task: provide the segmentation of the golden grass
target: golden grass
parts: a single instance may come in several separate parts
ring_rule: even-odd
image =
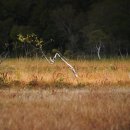
[[[130,90],[124,91],[121,92],[119,89],[117,89],[109,91],[105,88],[104,90],[96,90],[91,91],[85,90],[80,90],[72,89],[74,90],[66,89],[60,89],[54,91],[48,90],[35,90],[31,89],[27,90],[12,90],[14,89],[8,90],[0,90],[0,130],[130,130]]]
[[[60,88],[63,87],[71,87],[98,86],[130,86],[130,60],[109,60],[95,61],[97,60],[91,61],[72,61],[74,60],[69,61],[75,68],[78,72],[79,78],[76,79],[73,74],[69,69],[62,61],[58,61],[54,64],[52,65],[50,64],[46,61],[42,59],[29,59],[22,58],[18,59],[9,59],[2,64],[0,66],[0,77],[3,79],[11,86],[35,87],[35,86],[44,88],[49,87],[55,87],[55,86]]]
[[[130,60],[113,60],[91,61],[69,61],[74,66],[78,73],[79,77],[76,79],[71,71],[60,61],[58,61],[53,65],[48,64],[45,60],[39,59],[9,59],[4,62],[0,65],[0,130],[130,130],[130,74]],[[69,89],[74,88],[76,89]]]

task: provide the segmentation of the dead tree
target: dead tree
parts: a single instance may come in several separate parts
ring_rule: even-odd
[[[26,43],[24,42],[28,43],[33,46],[34,50],[39,50],[41,52],[42,56],[42,59],[44,57],[50,64],[54,64],[57,57],[59,57],[71,70],[77,79],[78,75],[73,66],[67,62],[65,58],[64,58],[58,53],[57,52],[53,58],[47,58],[47,57],[44,52],[43,49],[43,44],[44,44],[43,40],[37,37],[37,35],[33,34],[25,36],[24,36],[20,34],[18,36],[18,40],[19,40],[24,43]],[[47,42],[50,42],[51,41],[52,43],[53,39],[49,39],[51,40]],[[46,41],[45,45],[47,43]]]
[[[101,56],[100,55],[102,44],[100,42],[97,46],[96,44],[97,55],[99,60],[101,60]]]
[[[49,60],[45,54],[42,49],[40,49],[42,53],[42,57],[43,57],[49,62],[47,63],[54,64],[58,56],[67,66],[68,66],[73,73],[76,78],[78,77],[78,75],[76,71],[72,65],[67,62],[65,58],[64,58],[58,53],[56,53],[52,59],[51,56]]]
[[[66,61],[59,53],[56,53],[54,57],[53,56],[53,60],[50,56],[50,60],[52,64],[54,63],[57,57],[59,57],[71,70],[77,79],[78,75],[76,71],[73,66]]]

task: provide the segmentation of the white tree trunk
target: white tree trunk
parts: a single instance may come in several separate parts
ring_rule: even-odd
[[[100,52],[101,50],[101,44],[98,45],[100,46],[96,46],[98,59],[101,60]]]
[[[78,75],[76,71],[72,65],[71,65],[62,57],[61,56],[59,53],[56,53],[54,57],[52,58],[54,59],[50,58],[51,63],[53,64],[54,63],[56,58],[57,58],[57,56],[69,67],[74,74],[77,79]]]
[[[78,75],[76,71],[72,65],[67,62],[65,58],[64,58],[58,53],[57,52],[53,58],[49,57],[51,58],[49,60],[42,49],[42,47],[38,48],[37,48],[32,45],[33,47],[34,48],[40,50],[40,51],[42,54],[42,59],[43,57],[49,62],[47,63],[54,64],[57,57],[58,57],[68,66],[75,76],[77,79]]]

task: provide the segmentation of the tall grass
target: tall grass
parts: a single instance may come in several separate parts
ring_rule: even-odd
[[[69,62],[74,66],[78,73],[79,77],[80,78],[76,78],[63,62],[58,61],[53,65],[48,64],[45,60],[39,59],[29,59],[22,58],[18,59],[8,59],[0,65],[0,130],[45,130],[111,130],[129,130],[130,128],[130,73],[130,60],[103,60],[99,61],[95,60],[90,61],[80,60],[70,60]],[[83,89],[66,89],[67,87],[72,88],[79,88],[86,87]],[[4,88],[11,88],[9,89],[2,89]],[[56,88],[63,88],[61,89],[54,89]],[[14,88],[18,86],[18,89]],[[51,89],[44,89],[49,88]]]
[[[18,87],[21,84],[23,84],[23,87],[27,86],[48,87],[75,87],[82,86],[80,87],[87,86],[130,86],[130,60],[100,60],[102,61],[94,60],[90,61],[84,60],[71,60],[69,61],[74,67],[78,73],[79,77],[80,78],[75,78],[73,74],[69,69],[62,61],[58,61],[54,64],[52,65],[50,64],[46,61],[42,59],[29,59],[21,58],[19,59],[9,59],[4,62],[4,63],[0,65],[0,77],[6,81],[6,83],[10,84],[10,86],[14,84],[15,85],[16,83]]]
[[[23,89],[19,91],[15,90],[0,90],[0,130],[129,130],[130,128],[130,92],[123,93],[125,92],[107,92],[106,87],[104,92],[100,93],[96,91],[89,92],[80,90],[77,91],[76,89],[72,90],[56,90],[54,93],[49,90],[36,90],[30,89],[32,90]]]

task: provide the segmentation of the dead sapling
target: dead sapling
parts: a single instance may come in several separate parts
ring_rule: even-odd
[[[63,56],[60,55],[62,54],[56,53],[52,59],[51,57],[49,58],[47,57],[43,50],[43,45],[46,44],[42,39],[37,37],[37,34],[36,36],[33,32],[33,34],[24,36],[21,34],[18,35],[18,40],[19,40],[24,43],[34,43],[32,45],[35,49],[36,51],[37,49],[41,52],[42,56],[43,59],[43,57],[49,62],[47,63],[54,64],[58,56],[67,66],[68,66],[73,73],[76,78],[78,77],[78,75],[76,71],[73,66],[69,63],[67,61],[64,57],[63,59]],[[51,40],[52,42],[52,39]]]

